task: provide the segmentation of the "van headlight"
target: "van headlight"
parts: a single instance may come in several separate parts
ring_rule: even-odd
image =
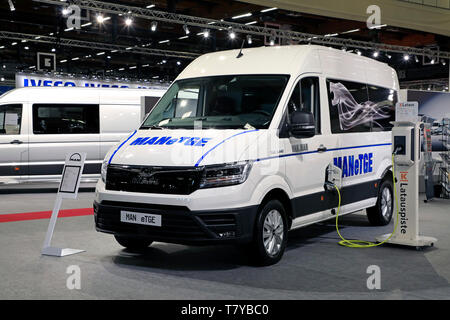
[[[106,183],[107,170],[108,166],[108,161],[106,160],[104,160],[101,167],[101,178],[104,183]]]
[[[228,186],[240,184],[245,182],[249,175],[250,171],[252,167],[252,162],[248,161],[243,162],[233,163],[221,165],[206,166],[203,175],[202,179],[200,183],[200,188],[208,188]]]

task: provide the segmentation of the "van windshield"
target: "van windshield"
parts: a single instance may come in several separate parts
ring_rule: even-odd
[[[231,76],[216,76],[179,80],[172,85],[147,117],[140,129],[157,128],[182,129],[206,128],[225,129],[263,129],[268,128],[288,80],[289,76],[285,75],[233,75]]]

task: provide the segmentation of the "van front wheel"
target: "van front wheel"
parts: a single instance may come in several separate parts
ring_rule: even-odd
[[[277,263],[282,257],[286,248],[288,231],[286,217],[286,213],[282,203],[277,200],[269,200],[260,210],[258,214],[256,223],[252,250],[255,255],[256,261],[259,265],[266,266]]]
[[[367,216],[370,223],[375,226],[384,226],[390,223],[393,215],[394,207],[394,201],[392,181],[388,178],[381,182],[380,186],[379,191],[377,202],[375,206],[367,209]]]
[[[122,246],[128,249],[135,250],[142,250],[146,248],[153,242],[152,240],[136,238],[127,237],[119,236],[114,236],[117,242]]]

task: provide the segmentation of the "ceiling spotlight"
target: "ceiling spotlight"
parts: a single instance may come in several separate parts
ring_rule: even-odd
[[[379,52],[377,51],[376,50],[373,54],[373,57],[376,58],[379,56]]]
[[[356,50],[357,55],[361,56],[362,54],[363,53],[359,50]]]
[[[187,25],[183,25],[183,30],[184,30],[186,35],[187,35],[191,32],[190,31]]]
[[[273,46],[275,43],[275,38],[272,36],[271,35],[269,42],[270,46]]]
[[[433,59],[429,62],[432,64],[435,64],[435,59]]]
[[[100,15],[97,15],[96,19],[98,23],[103,23],[104,22],[104,18],[103,15],[99,14]]]
[[[234,31],[232,29],[229,33],[230,40],[231,38],[232,40],[236,38],[236,35]]]
[[[151,23],[151,30],[152,32],[156,31],[158,23],[159,22],[154,21],[152,22]]]
[[[64,17],[65,16],[69,15],[70,11],[67,7],[66,7],[62,9],[62,13]]]
[[[178,66],[182,64],[181,63],[180,61],[177,61],[177,64]]]
[[[416,55],[415,57],[415,62],[418,63],[419,63],[419,59]]]
[[[250,46],[252,43],[252,39],[251,35],[248,35],[246,36],[247,42]]]
[[[443,59],[442,58],[441,62],[444,67],[446,65],[446,61]]]
[[[205,29],[203,33],[203,37],[206,38],[210,37],[209,36],[209,30],[207,29]]]
[[[11,12],[15,11],[15,8],[13,3],[12,0],[8,0],[9,6],[10,6],[10,10]]]
[[[410,56],[408,54],[404,54],[403,58],[405,62],[406,61],[409,61],[410,60]]]
[[[131,17],[127,17],[129,18],[126,18],[125,22],[126,26],[131,26],[131,25],[133,21]]]
[[[52,47],[51,52],[55,52],[56,50],[57,49],[53,48]]]

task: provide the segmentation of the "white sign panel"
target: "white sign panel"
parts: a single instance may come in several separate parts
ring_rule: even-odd
[[[64,198],[69,198],[76,199],[78,191],[86,157],[86,153],[72,152],[66,155],[66,160],[62,175],[60,186],[58,191],[60,195]]]
[[[411,122],[415,123],[419,121],[418,116],[418,102],[399,102],[396,104],[396,108],[395,121],[400,122]]]
[[[85,251],[83,250],[66,248],[52,247],[51,242],[59,211],[64,198],[76,199],[78,191],[86,157],[86,153],[71,152],[66,155],[66,159],[63,171],[60,185],[50,220],[41,254],[46,255],[63,257],[64,256],[79,253]]]
[[[27,87],[76,87],[99,88],[119,88],[142,89],[167,89],[168,86],[163,84],[157,84],[148,82],[137,83],[139,82],[122,82],[102,80],[94,80],[59,76],[16,73],[16,88]]]

